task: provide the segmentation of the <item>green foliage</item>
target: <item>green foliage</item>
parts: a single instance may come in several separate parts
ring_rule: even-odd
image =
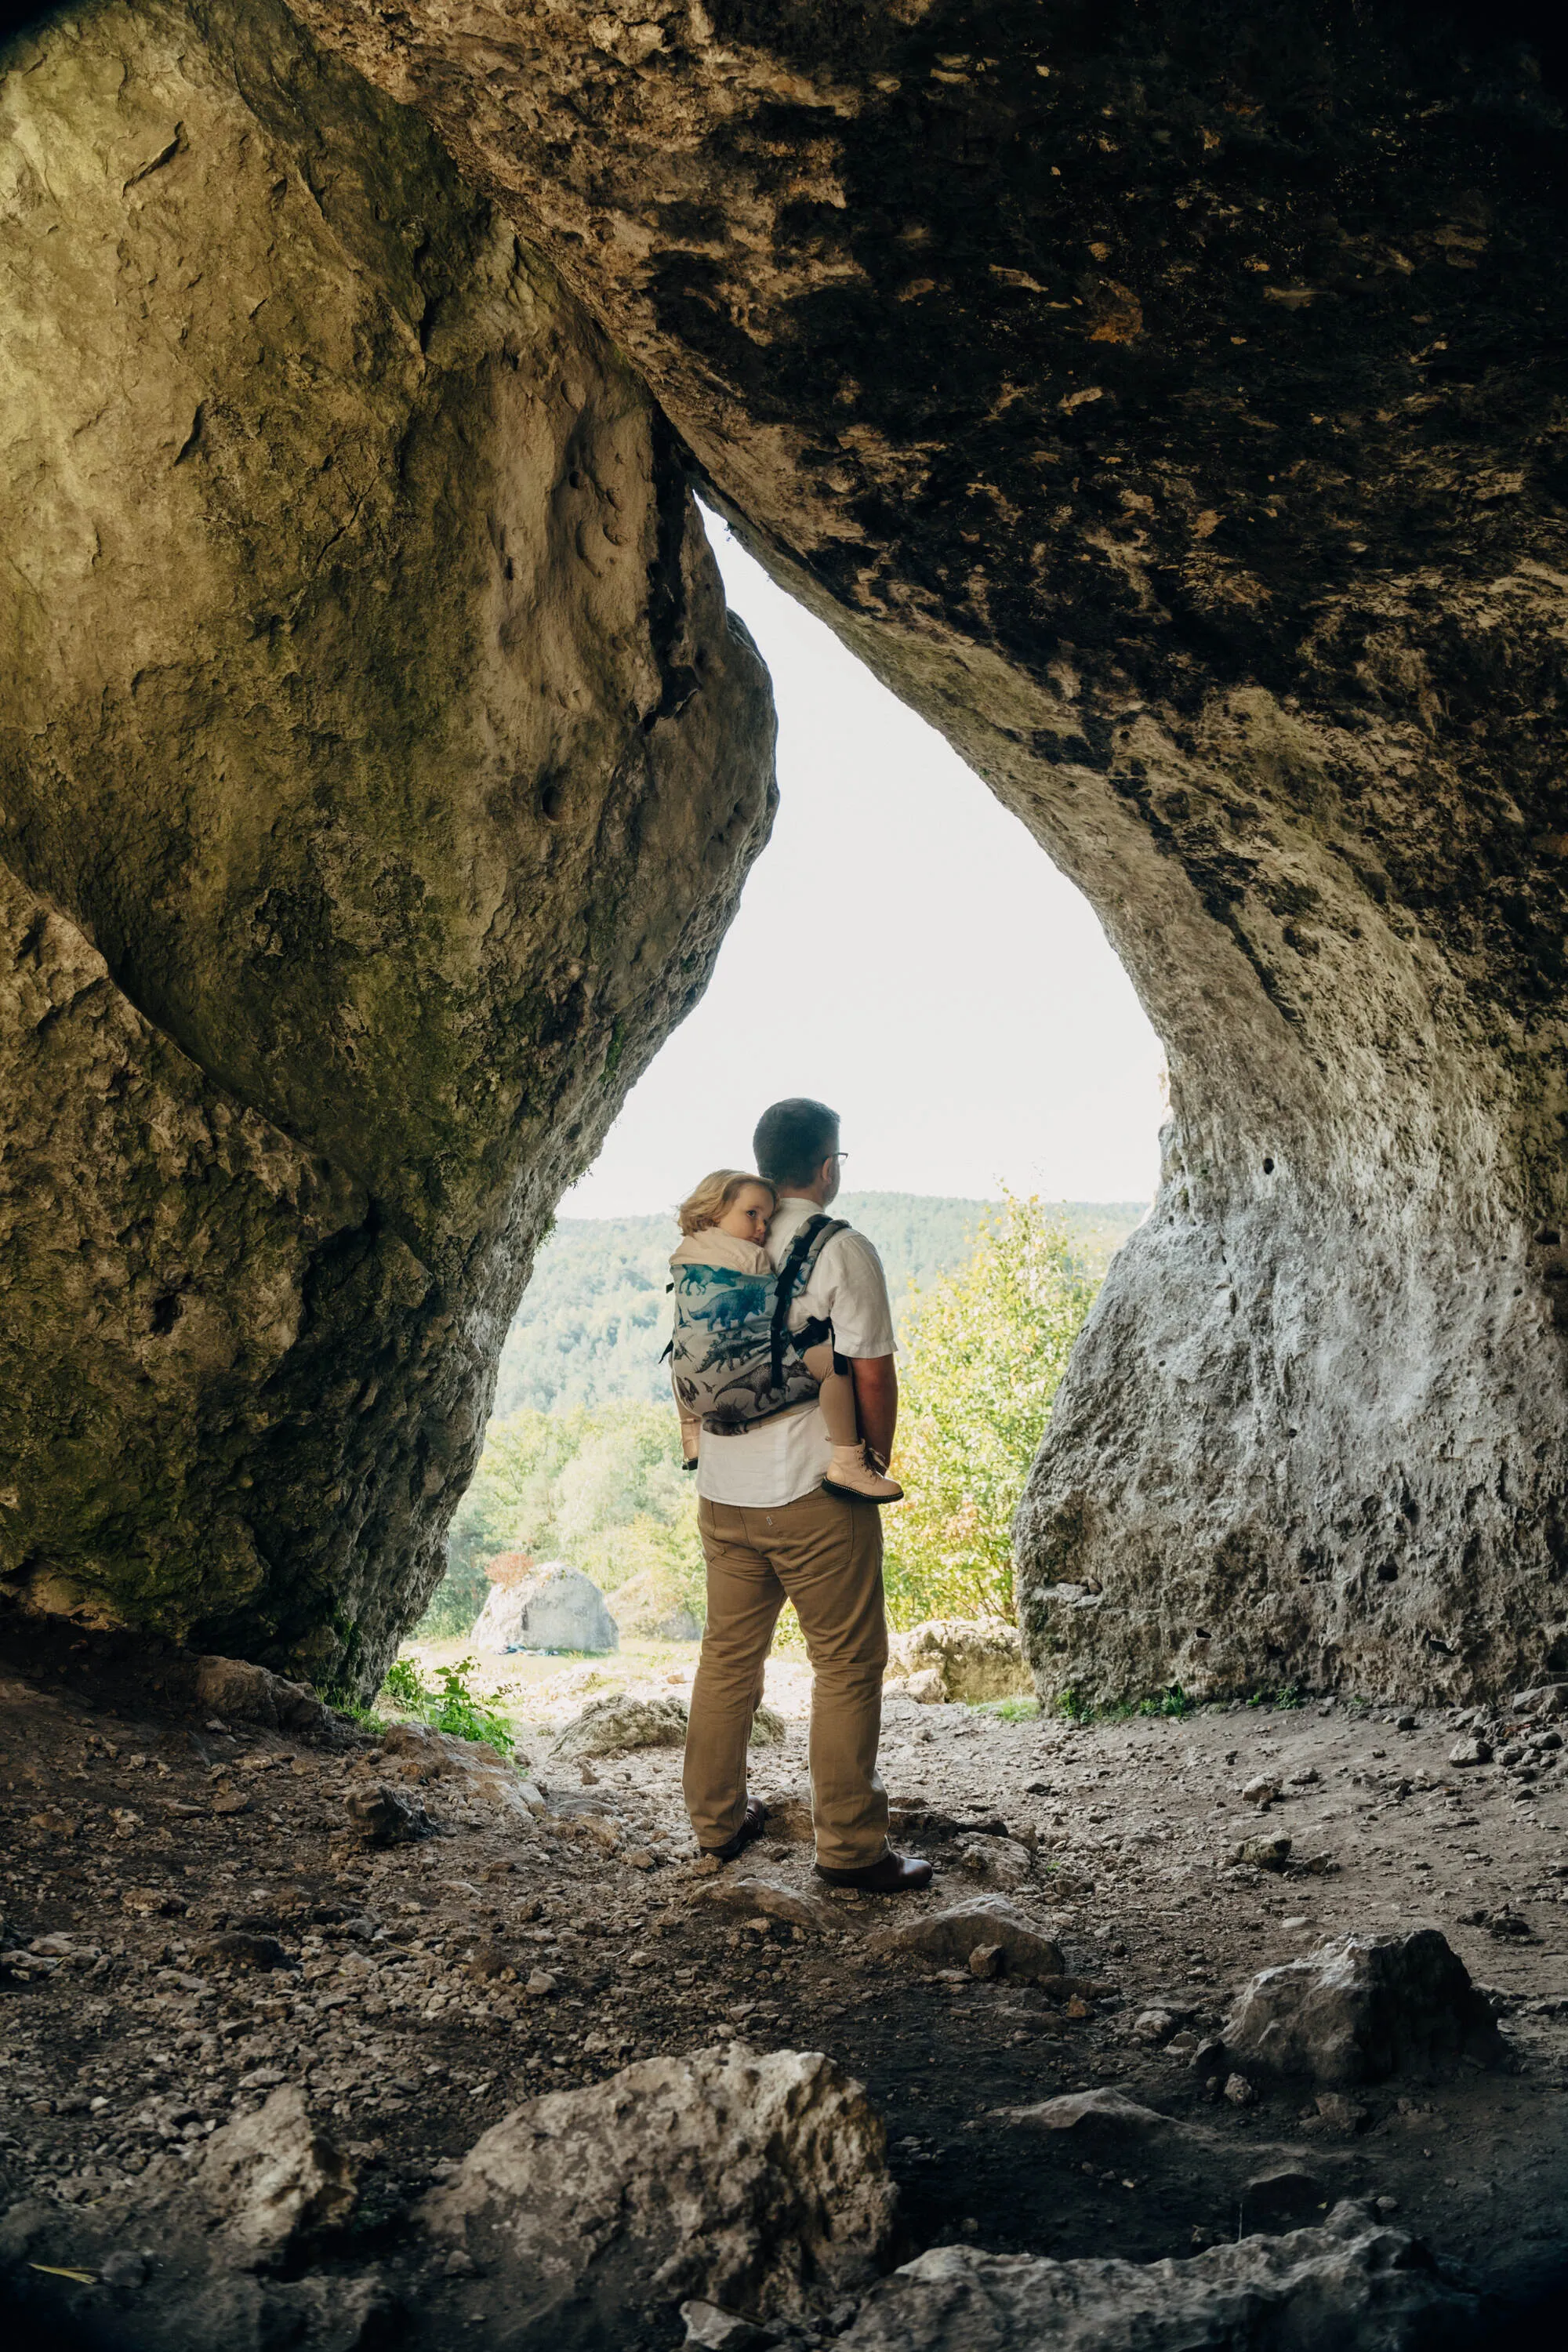
[[[914,1295],[901,1377],[898,1470],[909,1498],[887,1517],[887,1579],[893,1622],[906,1625],[931,1616],[1014,1615],[1011,1520],[1072,1347],[1098,1288],[1100,1276],[1079,1257],[1061,1219],[1037,1200],[1011,1197],[979,1226],[968,1265]]]
[[[985,1713],[1004,1721],[1014,1722],[1034,1719],[1040,1714],[1038,1699],[1020,1695],[1007,1696],[993,1701],[976,1703],[973,1711]]]
[[[667,1372],[659,1359],[668,1328],[668,1260],[676,1238],[673,1216],[607,1220],[562,1219],[537,1254],[532,1275],[502,1351],[496,1400],[497,1415],[505,1419],[522,1407],[552,1412],[626,1399],[661,1403],[668,1391]],[[916,1285],[928,1284],[964,1265],[973,1250],[975,1225],[998,1203],[941,1196],[871,1192],[844,1194],[833,1207],[873,1241],[882,1257],[900,1337]],[[1088,1261],[1102,1264],[1145,1213],[1141,1203],[1063,1203],[1059,1213],[1079,1251]]]
[[[447,1570],[417,1626],[421,1637],[441,1639],[466,1634],[476,1622],[488,1596],[489,1584],[479,1559],[468,1547],[459,1556],[449,1549]]]
[[[549,1412],[526,1406],[491,1422],[476,1476],[455,1517],[448,1544],[448,1570],[419,1629],[426,1635],[468,1632],[489,1591],[482,1564],[500,1552],[521,1549],[540,1560],[563,1558],[612,1594],[635,1580],[664,1607],[686,1606],[701,1621],[706,1593],[692,1479],[681,1469],[678,1423],[672,1401],[657,1404],[627,1401]]]
[[[469,1687],[468,1680],[475,1663],[471,1657],[437,1669],[436,1684],[426,1683],[415,1661],[399,1658],[389,1667],[379,1697],[407,1717],[413,1717],[442,1733],[490,1746],[504,1757],[510,1754],[516,1745],[504,1717],[486,1706]]]
[[[660,1355],[668,1323],[668,1258],[676,1236],[672,1217],[563,1221],[538,1252],[532,1278],[502,1353],[497,1404],[478,1472],[451,1525],[447,1571],[417,1630],[429,1637],[466,1634],[489,1594],[484,1561],[507,1549],[569,1560],[611,1593],[637,1580],[639,1594],[704,1615],[704,1581],[692,1482],[680,1469],[677,1424]],[[928,1613],[1011,1612],[1010,1516],[1067,1353],[1105,1260],[1142,1214],[1142,1204],[1066,1204],[1049,1215],[1037,1202],[984,1202],[898,1193],[847,1194],[834,1206],[879,1246],[907,1353],[900,1461],[910,1467],[912,1501],[889,1517],[889,1592],[898,1622]],[[788,1611],[779,1641],[800,1644]]]
[[[1086,1700],[1069,1686],[1058,1696],[1056,1711],[1070,1721],[1082,1727],[1096,1722],[1121,1721],[1137,1717],[1181,1719],[1196,1711],[1197,1703],[1189,1697],[1179,1684],[1156,1696],[1135,1702],[1127,1701],[1098,1706]]]
[[[374,1735],[384,1732],[386,1727],[385,1720],[371,1706],[353,1698],[330,1701],[337,1711],[346,1716],[359,1727]]]

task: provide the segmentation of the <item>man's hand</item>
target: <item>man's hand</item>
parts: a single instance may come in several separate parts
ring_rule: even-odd
[[[860,1432],[866,1444],[867,1457],[884,1472],[891,1454],[897,1418],[899,1389],[895,1357],[891,1355],[878,1358],[848,1360],[855,1391]]]

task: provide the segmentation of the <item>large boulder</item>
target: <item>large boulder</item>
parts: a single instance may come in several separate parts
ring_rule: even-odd
[[[504,2317],[509,2345],[596,2347],[616,2341],[627,2308],[686,2294],[765,2316],[803,2318],[869,2283],[890,2241],[897,2195],[887,2172],[885,2131],[860,2086],[822,2054],[779,2050],[762,2056],[738,2042],[684,2057],[645,2060],[593,2086],[549,2095],[519,2107],[479,2139],[457,2172],[427,2198],[420,2218],[437,2244],[467,2255],[484,2278],[462,2294],[472,2317]]]
[[[1321,2228],[1242,2239],[1186,2260],[1146,2263],[1092,2258],[1063,2262],[947,2244],[924,2252],[874,2289],[840,2343],[847,2352],[1319,2352],[1342,2344],[1365,2352],[1455,2352],[1474,2342],[1480,2315],[1479,2299],[1447,2281],[1417,2242],[1373,2223],[1365,2209],[1342,2203]]]
[[[889,1646],[889,1677],[906,1679],[910,1695],[924,1703],[940,1700],[978,1703],[1034,1693],[1034,1682],[1015,1627],[1000,1620],[970,1621],[954,1619],[926,1621],[892,1637]]]
[[[1092,1700],[1322,1685],[1414,1693],[1509,1688],[1568,1671],[1568,1178],[1559,1119],[1565,902],[1561,648],[1568,616],[1559,327],[1568,299],[1568,149],[1559,58],[1542,73],[1511,12],[1417,10],[1385,0],[1281,11],[1278,0],[1211,0],[1197,38],[1187,0],[1065,10],[991,0],[748,0],[747,6],[609,10],[603,0],[499,0],[484,8],[291,0],[360,70],[426,110],[466,174],[529,222],[657,394],[756,556],[945,735],[1095,905],[1168,1049],[1172,1108],[1157,1206],[1115,1262],[1058,1394],[1016,1525],[1018,1618],[1044,1689]]]
[[[1327,2084],[1373,2084],[1398,2073],[1429,2073],[1466,2058],[1498,2065],[1506,2054],[1491,2008],[1440,1932],[1428,1927],[1400,1937],[1348,1937],[1298,1959],[1264,1970],[1250,1980],[1222,2032],[1229,2056],[1250,2070],[1304,2077]]]
[[[619,1649],[619,1629],[599,1588],[584,1573],[562,1562],[545,1562],[516,1582],[493,1585],[471,1634],[474,1646],[489,1654],[520,1651],[607,1654]]]
[[[0,594],[0,1586],[35,1606],[124,1621],[365,1694],[441,1572],[445,1524],[471,1472],[501,1339],[555,1197],[589,1161],[633,1079],[700,992],[772,810],[772,718],[762,665],[725,608],[675,436],[625,361],[510,221],[460,180],[425,122],[323,52],[281,5],[84,0],[0,47],[0,531],[10,552]]]

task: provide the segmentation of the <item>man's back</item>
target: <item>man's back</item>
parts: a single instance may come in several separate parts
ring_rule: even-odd
[[[819,1412],[809,1402],[732,1434],[702,1433],[697,1479],[699,1494],[711,1501],[746,1507],[778,1507],[815,1490],[827,1471],[832,1451]],[[874,1246],[863,1234],[849,1230],[831,1237],[820,1252],[809,1282],[791,1303],[790,1327],[797,1330],[817,1317],[833,1320],[835,1351],[849,1360],[889,1357],[895,1349],[890,1307],[881,1262]],[[766,1249],[776,1269],[803,1225],[811,1218],[834,1214],[807,1197],[788,1194],[781,1200],[768,1231]]]

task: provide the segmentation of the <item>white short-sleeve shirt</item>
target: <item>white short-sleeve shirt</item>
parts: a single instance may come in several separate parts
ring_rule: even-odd
[[[703,1430],[699,1446],[698,1492],[706,1499],[732,1507],[774,1508],[814,1491],[827,1470],[832,1452],[817,1405],[809,1402],[738,1433],[721,1435]],[[879,1253],[866,1237],[851,1229],[831,1238],[820,1251],[810,1280],[793,1300],[788,1323],[795,1330],[815,1318],[831,1318],[836,1351],[850,1360],[892,1356],[896,1347],[886,1281]],[[781,1265],[796,1234],[808,1218],[834,1212],[793,1195],[782,1201],[770,1224],[765,1247],[774,1267]]]

